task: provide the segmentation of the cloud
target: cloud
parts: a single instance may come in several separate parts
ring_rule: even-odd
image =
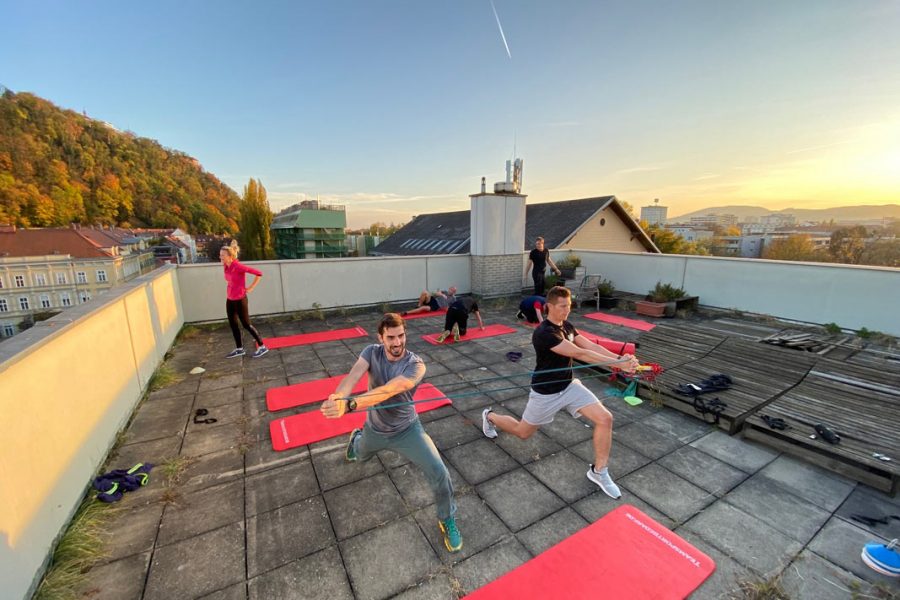
[[[694,181],[700,181],[718,178],[722,176],[719,174],[712,173],[708,173],[694,178]]]
[[[663,170],[670,165],[665,163],[663,164],[639,166],[620,170],[614,172],[613,175],[622,175],[627,174],[651,172]]]

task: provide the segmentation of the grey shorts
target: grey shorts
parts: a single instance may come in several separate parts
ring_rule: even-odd
[[[562,391],[554,394],[540,394],[531,389],[527,404],[521,419],[532,425],[545,425],[552,422],[556,413],[563,409],[567,410],[573,417],[578,418],[578,411],[587,406],[600,403],[597,397],[577,379],[573,379],[571,383]]]

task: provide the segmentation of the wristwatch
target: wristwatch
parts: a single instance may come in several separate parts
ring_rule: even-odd
[[[345,405],[345,413],[348,413],[354,411],[357,407],[357,403],[355,399],[347,399]]]

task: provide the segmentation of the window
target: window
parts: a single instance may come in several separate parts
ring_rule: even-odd
[[[38,286],[46,286],[46,278],[44,274],[39,273],[34,275],[35,281],[35,285]]]
[[[61,293],[60,296],[60,301],[62,306],[65,307],[70,307],[71,305],[71,301],[70,297],[68,293]]]
[[[81,303],[85,303],[89,301],[91,297],[88,292],[83,291],[79,293],[80,301]]]
[[[96,273],[98,282],[107,282],[107,278],[106,271],[104,270],[97,270]]]
[[[4,324],[2,327],[3,337],[12,337],[15,333],[15,329],[13,325],[8,324]]]
[[[58,285],[63,285],[67,284],[67,278],[65,273],[57,273],[56,276],[56,281]]]
[[[18,288],[25,287],[25,280],[23,275],[15,275],[15,286]]]
[[[40,304],[42,308],[50,308],[51,304],[49,295],[43,293],[40,297]]]
[[[76,279],[77,283],[81,283],[82,284],[87,283],[86,274],[86,272],[80,271],[76,273]]]
[[[8,304],[6,299],[0,298],[0,312],[8,312],[9,308],[8,309]]]
[[[20,297],[19,300],[20,309],[23,310],[29,310],[29,301],[27,297]]]

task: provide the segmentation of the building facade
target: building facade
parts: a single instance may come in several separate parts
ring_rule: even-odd
[[[87,302],[93,298],[152,269],[155,264],[150,252],[135,252],[117,246],[101,249],[97,243],[73,229],[49,229],[19,230],[5,226],[0,232],[0,337],[7,338],[33,325],[35,321],[51,316],[70,307]]]
[[[346,208],[342,205],[329,205],[321,204],[317,201],[305,201],[288,208],[276,215],[270,228],[273,235],[273,245],[278,259],[341,258],[349,255],[345,232],[346,226]]]

